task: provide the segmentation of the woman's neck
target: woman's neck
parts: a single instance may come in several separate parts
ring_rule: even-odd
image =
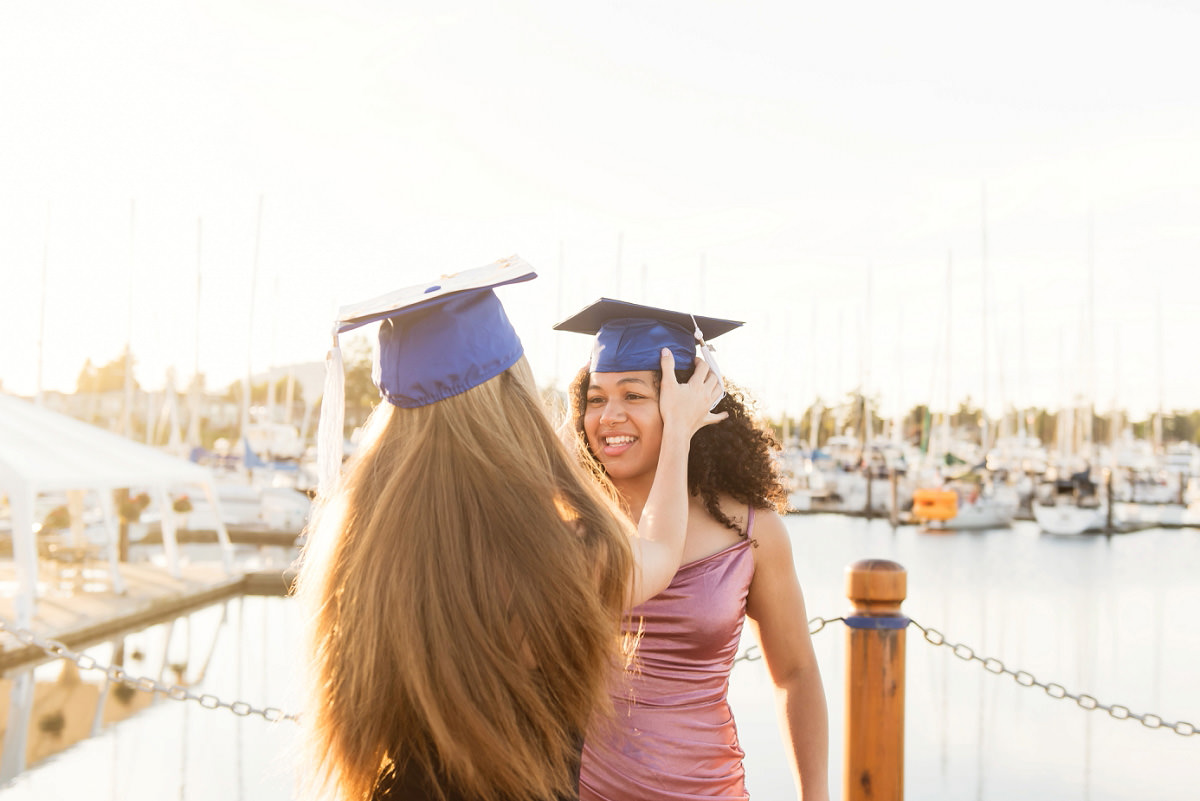
[[[647,476],[639,477],[618,482],[614,481],[613,485],[627,508],[630,516],[634,523],[639,522],[643,508],[648,498],[654,479],[654,473]]]

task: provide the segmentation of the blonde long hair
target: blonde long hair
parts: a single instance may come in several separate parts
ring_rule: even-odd
[[[365,444],[330,497],[319,501],[295,590],[307,613],[307,703],[301,718],[308,747],[309,789],[323,798],[367,799],[386,770],[418,771],[478,799],[547,798],[572,792],[580,739],[594,713],[602,710],[618,650],[618,634],[632,565],[627,522],[568,454],[552,429],[523,357],[512,369],[464,393],[417,409],[403,409],[381,402],[370,421]]]

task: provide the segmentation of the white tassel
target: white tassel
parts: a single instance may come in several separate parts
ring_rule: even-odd
[[[335,328],[332,347],[327,356],[325,384],[322,399],[322,407],[319,421],[317,446],[318,492],[321,497],[325,497],[335,485],[340,474],[344,451],[344,413],[345,409],[344,386],[345,378],[343,361]]]
[[[714,348],[705,341],[701,330],[693,315],[691,315],[694,327],[693,335],[697,343],[701,358],[706,362],[710,370],[717,378],[722,390],[721,395],[713,404],[711,408],[715,408],[725,396],[725,386],[723,376],[717,363],[714,353]]]

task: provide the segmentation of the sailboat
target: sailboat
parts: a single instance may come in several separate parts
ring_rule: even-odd
[[[1101,493],[1092,477],[1093,451],[1092,433],[1094,408],[1092,403],[1094,304],[1094,260],[1092,250],[1092,224],[1089,216],[1088,227],[1088,269],[1084,313],[1081,323],[1081,349],[1085,357],[1082,361],[1085,372],[1082,383],[1085,389],[1076,396],[1075,403],[1059,413],[1059,463],[1054,474],[1037,489],[1031,505],[1034,517],[1042,531],[1049,534],[1073,536],[1084,533],[1108,530],[1112,520],[1107,498]]]
[[[1090,532],[1102,532],[1109,526],[1109,512],[1107,500],[1102,497],[1086,469],[1066,477],[1048,480],[1039,487],[1032,504],[1034,517],[1043,532],[1054,535],[1072,536]]]
[[[1016,516],[1020,503],[1016,489],[1004,483],[999,484],[976,472],[979,477],[978,483],[974,480],[956,479],[939,488],[922,488],[914,491],[912,514],[914,520],[931,528],[946,530],[977,530],[1009,527]]]
[[[1019,497],[1015,489],[1005,482],[998,482],[988,467],[989,436],[986,406],[987,342],[986,313],[981,315],[984,319],[982,367],[984,375],[984,404],[981,411],[980,448],[966,448],[952,436],[950,421],[950,375],[952,362],[950,344],[954,340],[951,321],[952,303],[952,258],[948,255],[946,285],[946,372],[945,398],[946,410],[943,414],[936,445],[931,445],[927,452],[926,467],[927,480],[933,484],[912,491],[912,516],[915,521],[933,529],[957,530],[1001,528],[1010,526],[1019,509]],[[944,480],[946,467],[956,461],[961,464],[964,459],[975,466]],[[984,310],[987,303],[986,250],[985,245],[984,286]]]

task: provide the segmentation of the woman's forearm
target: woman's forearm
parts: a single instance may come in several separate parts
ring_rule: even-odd
[[[637,536],[632,542],[640,568],[635,576],[632,591],[634,605],[655,596],[667,587],[681,563],[686,534],[688,503],[687,462],[690,445],[690,434],[685,435],[681,432],[665,432],[654,481],[640,516]]]
[[[656,595],[668,586],[681,562],[686,531],[689,496],[687,482],[688,455],[693,434],[701,428],[721,421],[728,416],[725,412],[714,414],[710,411],[722,392],[720,381],[698,358],[692,377],[682,385],[675,380],[673,355],[664,347],[660,356],[662,375],[659,388],[659,410],[664,423],[655,476],[639,517],[638,534],[633,543],[638,568],[631,586],[631,601],[635,605]]]
[[[814,666],[803,671],[777,690],[781,728],[786,746],[792,758],[792,766],[798,791],[798,798],[804,801],[829,801],[828,750],[828,713],[825,695],[818,671]]]

